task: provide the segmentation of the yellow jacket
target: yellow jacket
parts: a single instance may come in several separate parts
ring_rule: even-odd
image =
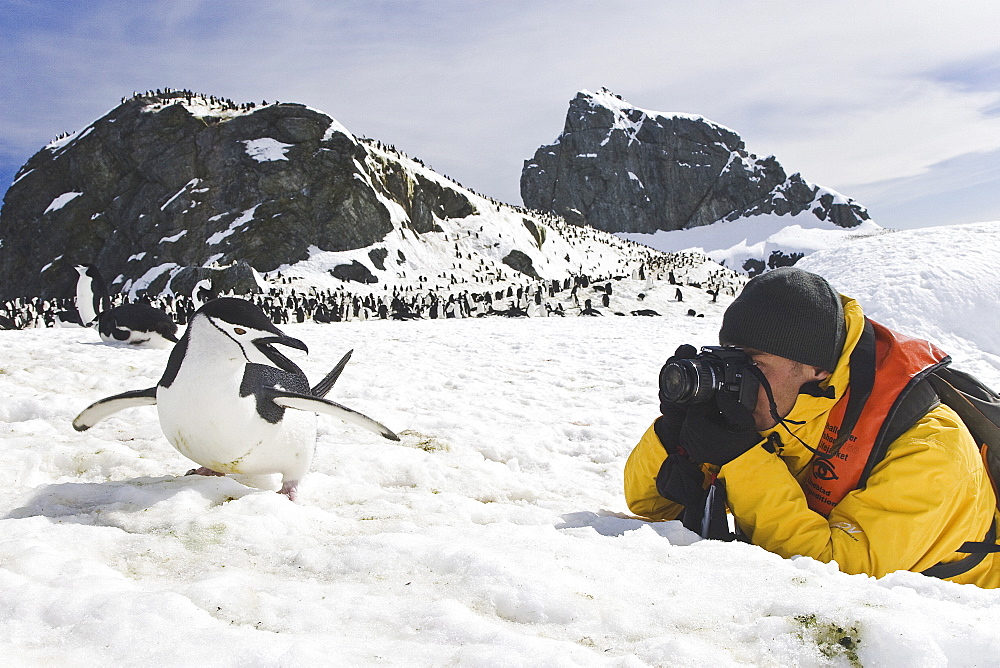
[[[997,513],[995,496],[976,443],[954,411],[942,403],[891,444],[883,461],[874,468],[865,488],[852,491],[825,517],[809,508],[800,484],[809,478],[813,454],[780,426],[761,434],[776,433],[783,443],[773,455],[759,444],[719,469],[718,476],[725,483],[729,507],[738,526],[754,544],[785,557],[804,555],[826,562],[835,560],[844,573],[863,573],[878,577],[897,570],[922,571],[941,562],[951,562],[968,556],[954,551],[966,541],[982,541]],[[627,459],[624,478],[626,500],[633,513],[654,520],[671,520],[678,516],[682,507],[657,495],[655,478],[667,454],[651,426]],[[842,297],[847,325],[847,341],[838,366],[822,386],[834,385],[837,395],[832,399],[801,394],[787,419],[804,424],[788,426],[800,439],[816,448],[832,408],[848,386],[850,354],[864,329],[863,313],[856,301]],[[1000,554],[989,554],[978,566],[950,580],[990,588],[1000,587]]]

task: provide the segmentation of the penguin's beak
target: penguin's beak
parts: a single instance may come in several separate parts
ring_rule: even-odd
[[[283,345],[301,350],[308,354],[308,349],[305,343],[299,340],[289,336],[282,334],[277,336],[258,339],[253,342],[254,346],[273,363],[275,366],[291,373],[300,373],[298,366],[274,348],[272,344],[278,344]]]

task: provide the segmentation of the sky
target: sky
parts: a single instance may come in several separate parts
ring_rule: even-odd
[[[472,189],[518,205],[522,163],[560,135],[569,101],[579,90],[606,87],[636,106],[651,110],[699,114],[737,131],[755,155],[775,155],[788,171],[857,199],[882,226],[904,228],[1000,219],[1000,15],[995,0],[880,2],[706,0],[702,2],[504,0],[500,2],[284,0],[280,3],[226,0],[69,1],[0,0],[0,194],[26,159],[59,134],[82,129],[134,92],[171,87],[242,101],[297,101],[330,114],[354,133],[391,143]]]

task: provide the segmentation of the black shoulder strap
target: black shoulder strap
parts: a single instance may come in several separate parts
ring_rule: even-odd
[[[933,376],[932,368],[911,380],[901,393],[884,419],[858,483],[858,488],[863,488],[875,467],[885,458],[889,446],[913,426],[929,412],[940,404],[939,397],[931,383],[924,381]]]
[[[952,369],[943,369],[938,373],[931,375],[929,379],[942,400],[957,413],[979,443],[991,445],[1000,451],[1000,398],[984,385],[968,374]]]
[[[956,577],[970,570],[982,562],[988,553],[1000,551],[1000,546],[996,545],[997,531],[996,521],[994,520],[983,541],[979,543],[966,542],[955,552],[970,553],[968,556],[953,562],[943,562],[922,571],[923,575],[944,579]],[[986,548],[991,547],[996,549],[980,549],[980,545]]]
[[[850,373],[848,402],[837,438],[826,457],[834,456],[849,438],[860,417],[874,386],[876,358],[876,342],[874,328],[866,317],[863,332],[850,357]]]

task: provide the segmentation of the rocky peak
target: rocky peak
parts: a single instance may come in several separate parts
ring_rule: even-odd
[[[796,174],[790,177],[772,155],[761,159],[747,151],[741,138],[735,131],[696,115],[648,111],[632,105],[604,88],[597,93],[582,90],[570,103],[562,135],[553,144],[539,148],[532,159],[525,162],[521,178],[521,195],[527,207],[559,214],[578,224],[588,224],[607,231],[648,233],[702,226],[719,221],[768,213],[794,215],[805,211],[844,227],[852,227],[869,218],[865,208],[835,192],[809,183]]]
[[[384,237],[398,223],[419,233],[434,229],[436,218],[470,215],[476,208],[459,192],[408,172],[369,142],[361,141],[328,115],[300,104],[241,104],[184,91],[155,92],[130,98],[85,129],[45,146],[24,165],[6,195],[0,217],[0,272],[4,296],[45,294],[59,275],[69,275],[74,262],[91,262],[105,269],[114,290],[150,289],[157,293],[175,279],[191,286],[211,268],[248,265],[263,273],[307,258],[311,247],[334,251],[364,248]],[[235,272],[246,278],[245,266]]]

